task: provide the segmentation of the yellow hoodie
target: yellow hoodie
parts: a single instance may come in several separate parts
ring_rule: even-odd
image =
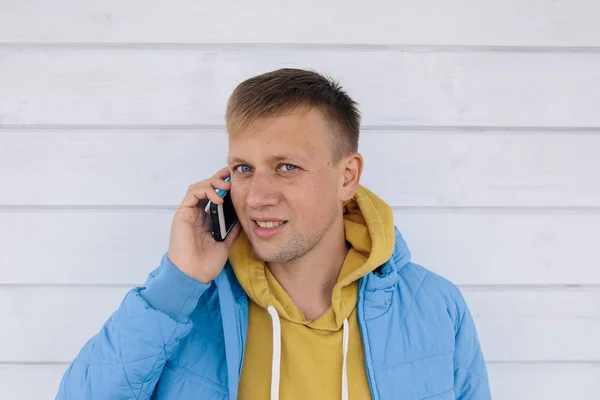
[[[306,320],[303,314],[296,306],[262,261],[257,259],[247,238],[242,232],[233,244],[229,256],[230,262],[237,278],[250,299],[247,341],[239,389],[239,399],[269,399],[271,391],[273,340],[272,318],[266,308],[272,305],[281,319],[281,358],[279,388],[280,398],[285,400],[326,399],[342,399],[343,343],[343,330],[344,320],[348,320],[347,384],[350,399],[371,399],[370,390],[366,374],[361,336],[356,314],[358,280],[387,261],[392,255],[395,235],[392,210],[384,201],[361,185],[353,199],[344,203],[344,226],[346,239],[352,246],[346,256],[336,285],[333,290],[331,307],[320,317],[313,321]]]

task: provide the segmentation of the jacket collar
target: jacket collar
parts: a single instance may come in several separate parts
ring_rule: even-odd
[[[384,264],[371,273],[367,275],[363,278],[364,282],[361,286],[365,290],[370,292],[387,289],[395,285],[398,277],[398,272],[411,261],[411,254],[406,242],[397,227],[395,227],[395,243],[393,253],[390,259]]]
[[[224,269],[215,281],[218,291],[224,332],[237,333],[237,335],[225,334],[225,345],[228,374],[228,382],[236,382],[236,384],[229,384],[229,397],[233,399],[237,398],[237,388],[240,377],[245,348],[248,320],[248,299],[243,289],[236,278],[231,265],[227,262]],[[395,241],[393,254],[389,260],[381,266],[361,279],[359,286],[359,301],[364,302],[360,306],[359,319],[363,319],[362,324],[387,312],[391,303],[392,289],[397,283],[400,269],[410,262],[411,256],[409,249],[399,230],[395,226]]]
[[[367,291],[373,291],[382,290],[392,287],[396,283],[398,272],[411,261],[411,254],[406,241],[397,227],[395,227],[395,240],[394,249],[392,255],[388,261],[371,273],[362,278],[363,282],[360,286]],[[238,302],[243,299],[244,302],[247,302],[245,292],[237,280],[228,260],[223,272],[227,277],[230,284],[233,296]]]

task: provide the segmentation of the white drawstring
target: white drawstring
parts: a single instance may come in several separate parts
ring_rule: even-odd
[[[272,359],[271,394],[271,400],[278,400],[279,398],[280,363],[281,353],[281,331],[279,317],[275,308],[271,305],[266,308],[272,318],[273,336],[273,354]]]
[[[348,322],[346,318],[343,322],[343,363],[342,386],[342,400],[348,400],[348,389],[347,368],[347,358],[349,337],[349,333]]]
[[[271,379],[271,400],[279,400],[280,369],[281,351],[281,330],[279,316],[274,306],[271,305],[266,308],[272,318],[273,338],[272,374]],[[342,400],[348,400],[348,390],[347,367],[346,368],[349,337],[349,328],[347,318],[343,322],[343,360],[342,383]]]

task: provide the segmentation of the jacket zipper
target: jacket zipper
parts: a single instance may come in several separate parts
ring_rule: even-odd
[[[379,400],[379,398],[374,377],[374,373],[372,363],[370,341],[364,318],[364,309],[365,305],[364,300],[364,279],[361,279],[359,286],[359,299],[360,307],[357,307],[358,314],[357,315],[361,329],[361,333],[363,338],[363,345],[367,375],[369,382],[372,400]]]
[[[244,330],[244,325],[247,324],[247,320],[245,321],[243,320],[242,305],[236,299],[235,302],[237,310],[236,311],[238,323],[237,325],[238,329],[238,339],[240,351],[240,356],[239,369],[238,376],[241,378],[242,371],[245,353],[245,349]],[[239,386],[239,380],[238,383]]]

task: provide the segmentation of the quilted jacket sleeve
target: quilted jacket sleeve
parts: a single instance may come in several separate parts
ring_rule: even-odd
[[[117,311],[111,316],[98,333],[87,342],[67,369],[62,379],[56,400],[81,400],[85,399],[104,400],[149,399],[165,365],[180,341],[190,332],[192,325],[189,316],[196,306],[201,295],[206,291],[210,284],[203,284],[187,276],[174,266],[165,253],[159,267],[149,275],[145,285],[128,292]]]
[[[473,318],[467,305],[462,295],[459,290],[455,288],[455,298],[456,304],[455,313],[455,343],[454,364],[455,396],[457,400],[486,400],[491,399],[491,395],[486,366]]]

